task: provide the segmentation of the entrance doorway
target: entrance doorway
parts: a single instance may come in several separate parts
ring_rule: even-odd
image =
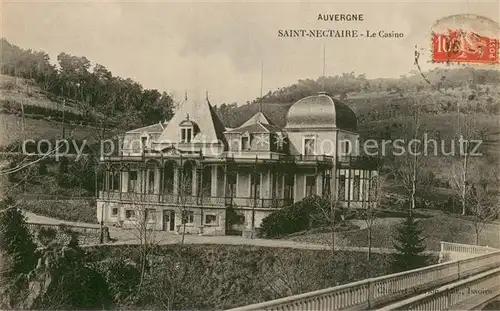
[[[163,230],[166,231],[174,231],[175,227],[175,212],[172,210],[163,210]]]

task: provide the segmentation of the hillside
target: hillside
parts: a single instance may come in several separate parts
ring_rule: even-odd
[[[402,130],[412,119],[413,112],[417,106],[421,119],[421,126],[429,135],[443,139],[450,139],[456,137],[457,130],[454,126],[457,122],[457,110],[468,118],[473,120],[476,127],[476,132],[486,135],[497,133],[500,129],[499,117],[500,111],[500,83],[490,83],[493,79],[486,84],[478,84],[466,89],[462,86],[444,91],[430,88],[424,89],[403,91],[385,90],[371,91],[363,90],[337,95],[333,92],[332,96],[340,98],[353,109],[358,117],[358,129],[363,139],[383,139],[400,137]],[[293,102],[286,102],[275,93],[280,94],[281,89],[273,93],[269,93],[261,99],[257,99],[244,105],[239,106],[235,104],[223,104],[215,108],[218,114],[228,127],[238,127],[259,110],[260,102],[262,100],[262,111],[277,125],[284,126],[286,121],[286,114]],[[286,98],[299,98],[315,94],[311,91],[301,90],[301,81],[294,86],[287,87],[296,91],[286,94]]]
[[[173,100],[169,94],[153,89],[144,89],[142,85],[129,78],[116,77],[104,65],[91,63],[85,56],[76,56],[61,52],[57,57],[57,65],[51,62],[47,52],[21,48],[1,37],[0,44],[2,58],[0,63],[1,85],[0,110],[6,113],[20,114],[20,103],[25,104],[25,114],[62,121],[69,121],[80,124],[99,126],[131,128],[156,123],[170,118],[172,114]],[[65,114],[60,113],[64,108]]]

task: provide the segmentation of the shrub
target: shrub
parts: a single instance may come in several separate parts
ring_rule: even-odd
[[[328,224],[328,221],[322,211],[329,211],[330,199],[317,196],[312,197],[307,197],[300,201],[276,211],[265,217],[262,221],[260,234],[264,237],[271,238],[309,229]],[[341,209],[336,211],[336,218],[340,220]]]

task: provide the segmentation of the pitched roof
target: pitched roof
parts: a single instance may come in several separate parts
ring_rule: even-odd
[[[224,141],[223,131],[225,131],[225,127],[217,116],[214,110],[211,106],[209,100],[203,100],[201,101],[185,101],[178,109],[161,134],[157,141],[159,143],[177,142],[179,139],[179,124],[184,121],[187,115],[189,115],[189,119],[194,121],[198,126],[200,132],[193,138],[192,142],[206,142],[210,143],[219,140]]]
[[[258,112],[244,123],[244,124],[237,128],[233,129],[228,129],[227,133],[244,133],[248,132],[255,133],[273,133],[282,131],[281,127],[273,124],[269,120],[262,112]]]
[[[164,129],[166,126],[168,122],[163,122],[165,123],[158,123],[135,129],[131,130],[125,133],[128,134],[137,133],[141,134],[145,132],[148,133],[161,133]]]
[[[259,122],[256,123],[252,124],[251,124],[227,131],[226,133],[247,133],[245,132],[254,133],[273,133],[280,132],[282,131],[281,127],[275,125],[267,124],[263,124]]]
[[[258,112],[239,127],[244,127],[248,125],[257,123],[266,124],[272,124],[269,120],[262,112]]]

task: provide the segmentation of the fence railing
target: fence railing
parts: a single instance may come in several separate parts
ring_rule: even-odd
[[[493,298],[498,295],[500,287],[500,267],[492,270],[479,274],[467,279],[459,281],[453,284],[447,285],[396,303],[395,303],[378,310],[386,311],[391,310],[448,310],[452,309],[461,310],[473,310],[478,305]],[[480,297],[479,301],[476,297]]]
[[[443,263],[422,268],[365,280],[334,287],[255,304],[232,309],[229,311],[274,310],[278,311],[321,310],[356,310],[376,307],[392,301],[400,300],[433,288],[500,266],[500,249],[492,253],[485,254],[462,260]]]
[[[497,249],[486,246],[472,245],[461,244],[457,243],[445,242],[441,242],[441,252],[445,253],[448,252],[464,253],[466,254],[477,255],[489,253],[493,252],[498,251]]]
[[[263,208],[267,209],[280,208],[293,203],[293,199],[267,198],[236,197],[186,196],[181,196],[173,194],[160,194],[138,193],[111,191],[100,191],[99,195],[99,199],[103,200],[124,201],[132,202],[136,204],[144,202],[151,203],[182,204],[197,206],[206,206],[223,207],[227,204],[232,204],[236,207],[249,208]]]

